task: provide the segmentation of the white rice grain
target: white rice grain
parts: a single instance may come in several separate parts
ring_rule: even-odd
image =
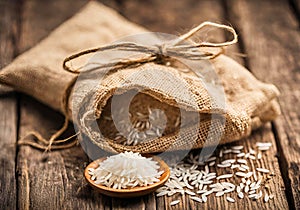
[[[214,161],[210,162],[209,165],[210,167],[215,165],[216,162]]]
[[[271,172],[267,169],[263,168],[256,168],[257,171],[263,173],[269,173]]]
[[[190,198],[193,200],[201,203],[202,201],[202,199],[196,196],[191,196]]]
[[[239,192],[238,195],[239,198],[242,199],[244,198],[244,194],[241,192]]]
[[[256,199],[257,199],[258,195],[259,194],[252,194],[247,196],[249,197],[247,198]]]
[[[268,194],[265,194],[264,198],[264,202],[268,202],[270,197],[269,198]]]
[[[185,190],[185,193],[192,196],[197,195],[195,193],[189,190]]]
[[[260,160],[262,157],[262,153],[260,151],[257,155],[257,159]]]
[[[207,198],[203,193],[201,197],[203,202],[206,203],[207,202]]]
[[[210,190],[202,194],[202,196],[207,196],[211,194],[212,192],[213,194],[213,190]]]
[[[170,206],[176,205],[181,202],[179,201],[181,200],[175,200],[171,202],[170,201]]]
[[[233,174],[223,174],[225,175],[221,175],[217,177],[217,180],[229,178],[233,177]]]
[[[228,189],[237,187],[235,185],[229,182],[222,182],[221,184],[224,188]]]
[[[244,189],[244,192],[247,193],[249,192],[249,186],[247,184]]]
[[[241,150],[245,147],[241,145],[237,145],[239,146],[232,146],[231,149],[234,150]]]
[[[231,167],[231,169],[239,168],[241,166],[238,164],[232,164]]]
[[[256,145],[258,147],[271,147],[272,145],[272,143],[270,142],[257,142]]]
[[[230,149],[226,149],[228,150],[224,150],[223,153],[223,154],[227,154],[232,152],[232,150]]]
[[[163,191],[156,194],[157,198],[158,197],[162,196],[167,195],[169,191]]]
[[[214,161],[217,159],[215,158],[217,157],[213,156],[209,158],[204,162],[209,162]]]
[[[264,146],[260,146],[262,147],[258,147],[258,150],[262,151],[266,151],[269,150],[270,147]]]
[[[221,192],[218,192],[214,195],[217,197],[223,196],[224,195],[224,191],[219,191]]]
[[[241,153],[237,154],[237,157],[244,157],[245,155],[245,153]]]
[[[208,191],[206,190],[200,190],[196,192],[198,193],[196,194],[202,194]]]
[[[257,158],[253,155],[249,155],[249,159],[255,160]]]
[[[247,174],[242,172],[237,172],[234,174],[240,177],[247,177]]]
[[[234,199],[230,197],[226,197],[226,200],[233,203],[236,201]]]
[[[243,164],[247,164],[247,160],[243,159],[238,159],[237,162]]]
[[[249,148],[249,152],[251,155],[255,155],[256,153],[256,151],[251,148]]]
[[[230,163],[230,164],[235,163],[236,160],[234,159],[228,159],[221,162],[222,166],[223,165]]]
[[[222,168],[230,167],[232,165],[229,163],[225,163],[227,164],[217,164],[217,167]]]
[[[252,194],[256,193],[256,190],[253,190],[248,192],[249,195]]]

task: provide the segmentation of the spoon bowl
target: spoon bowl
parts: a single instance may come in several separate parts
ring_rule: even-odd
[[[150,193],[153,192],[164,184],[168,179],[170,175],[170,170],[168,166],[163,160],[158,157],[152,155],[152,159],[158,163],[160,167],[159,171],[160,170],[162,170],[165,172],[159,177],[159,181],[153,184],[145,186],[137,186],[132,188],[122,189],[114,189],[100,184],[96,184],[92,179],[91,181],[91,176],[88,172],[88,168],[92,168],[96,169],[99,165],[102,162],[106,159],[105,157],[99,159],[92,162],[86,167],[84,172],[84,176],[87,181],[91,186],[102,194],[113,197],[126,198],[142,196]]]

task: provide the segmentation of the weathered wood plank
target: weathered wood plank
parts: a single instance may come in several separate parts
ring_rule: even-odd
[[[21,146],[18,155],[18,171],[20,171],[20,177],[18,178],[19,192],[19,207],[23,209],[105,209],[110,208],[110,198],[101,195],[87,186],[86,182],[83,177],[83,171],[88,159],[80,146],[62,151],[53,151],[47,154],[27,146]],[[83,0],[71,1],[38,1],[30,0],[24,2],[23,21],[20,46],[20,51],[24,51],[49,34],[49,32],[75,13],[87,2]],[[42,133],[46,138],[50,131],[55,131],[60,127],[63,121],[63,116],[27,96],[22,96],[21,101],[21,105],[20,136],[24,136],[28,131],[35,130]]]
[[[73,0],[60,1],[58,4],[58,1],[45,1],[25,0],[23,6],[23,17],[25,20],[22,24],[22,34],[21,32],[19,47],[20,53],[28,49],[36,44],[45,37],[54,29],[66,20],[75,14],[87,1],[85,0]]]
[[[299,180],[300,174],[299,170],[300,166],[300,115],[298,107],[300,96],[300,89],[299,85],[300,77],[299,70],[300,36],[297,21],[291,12],[286,1],[242,1],[228,1],[229,7],[232,14],[232,21],[236,27],[238,27],[244,38],[245,49],[246,48],[251,69],[257,77],[265,81],[274,83],[279,87],[281,94],[279,101],[282,109],[282,115],[275,121],[274,126],[277,137],[278,149],[282,172],[286,175],[287,193],[289,199],[293,202],[294,208],[300,209],[300,184]]]
[[[154,210],[158,209],[156,207],[156,203],[155,194],[153,193],[147,196],[144,196],[143,201],[144,199],[145,206],[145,210]]]
[[[105,198],[95,191],[88,187],[83,177],[83,171],[88,161],[86,156],[80,146],[60,151],[53,151],[50,153],[45,153],[27,146],[21,146],[18,156],[18,169],[21,175],[18,180],[19,184],[19,206],[22,210],[27,208],[36,209],[76,209],[81,208],[90,209],[105,209],[105,206],[109,206],[109,198]],[[53,131],[57,129],[63,119],[61,115],[53,111],[49,108],[24,95],[21,100],[21,118],[20,135],[22,136],[31,130],[37,130],[46,136],[49,135],[49,130]]]
[[[6,92],[3,90],[4,86],[0,86],[0,108],[1,112],[0,117],[0,168],[1,166],[0,175],[0,209],[16,209],[17,198],[16,195],[16,175],[15,166],[16,151],[17,129],[17,120],[18,116],[17,109],[17,100],[15,94]],[[9,63],[13,59],[15,51],[15,46],[13,41],[17,39],[18,17],[16,14],[18,10],[18,1],[10,2],[0,0],[0,11],[1,15],[0,22],[0,69]]]
[[[142,197],[138,197],[136,198],[123,199],[119,198],[112,198],[112,209],[120,210],[124,210],[137,209],[145,210],[145,205]],[[149,204],[152,205],[153,205],[153,203]]]
[[[0,151],[1,155],[0,160],[0,165],[1,169],[0,176],[1,183],[0,188],[0,209],[16,209],[16,182],[15,163],[17,131],[17,107],[15,94],[11,94],[7,95],[0,95],[0,107],[1,111],[0,120]]]

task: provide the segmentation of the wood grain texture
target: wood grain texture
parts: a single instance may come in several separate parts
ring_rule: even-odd
[[[252,72],[259,78],[264,81],[273,83],[277,85],[281,92],[279,100],[282,110],[282,114],[274,123],[274,129],[277,136],[279,155],[282,171],[286,179],[288,196],[296,209],[300,209],[300,174],[299,170],[300,166],[300,115],[298,106],[300,98],[300,89],[299,85],[300,79],[300,67],[299,63],[300,43],[300,36],[297,21],[291,12],[289,7],[286,1],[228,1],[232,15],[231,19],[236,27],[238,27],[244,38],[244,42]]]
[[[84,169],[88,162],[88,159],[80,146],[60,151],[53,151],[50,153],[45,153],[27,146],[21,146],[19,150],[18,158],[17,162],[20,175],[18,179],[19,191],[19,207],[22,209],[85,209],[105,209],[110,206],[110,198],[101,195],[87,186],[87,184],[83,176]],[[55,131],[60,125],[63,119],[61,115],[55,112],[31,98],[24,96],[21,99],[21,120],[20,135],[23,136],[30,130],[37,130],[47,137],[49,131]]]
[[[88,0],[76,0],[54,1],[42,1],[28,0],[24,0],[23,6],[23,10],[22,14],[23,16],[22,29],[19,46],[20,53],[23,52],[36,44],[44,38],[53,30],[61,24],[66,20],[75,14]]]
[[[17,110],[17,103],[16,94],[4,91],[4,87],[0,85],[0,108],[1,112],[0,117],[0,169],[0,209],[16,209],[17,197],[15,162],[16,152],[17,130],[17,119],[18,115]],[[14,40],[16,40],[17,35],[16,33],[18,25],[18,16],[16,15],[18,8],[17,2],[8,2],[0,0],[0,11],[1,15],[0,22],[0,69],[9,63],[13,59],[15,50]]]

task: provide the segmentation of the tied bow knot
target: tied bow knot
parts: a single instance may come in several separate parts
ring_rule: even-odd
[[[114,67],[125,67],[132,64],[136,64],[149,62],[160,61],[167,57],[181,58],[193,60],[203,60],[212,59],[218,56],[224,52],[224,48],[223,47],[231,45],[237,42],[237,35],[235,31],[232,27],[226,25],[209,22],[204,22],[199,25],[188,32],[182,35],[176,39],[157,45],[152,45],[148,46],[136,43],[130,42],[123,42],[117,43],[102,47],[85,50],[70,56],[65,59],[63,63],[63,68],[67,71],[74,73],[80,73],[80,69],[72,69],[67,63],[79,57],[87,54],[92,53],[109,50],[117,50],[135,52],[142,53],[146,55],[142,58],[126,59],[114,62],[102,64],[97,68]],[[219,43],[209,42],[201,42],[199,43],[190,41],[189,38],[193,37],[196,33],[204,27],[214,27],[219,29],[223,29],[230,32],[234,36],[231,40]],[[218,49],[214,51],[207,50],[213,48]]]
[[[163,56],[167,56],[167,54],[166,45],[164,44],[160,45],[156,45],[158,50],[158,53],[156,54]]]

